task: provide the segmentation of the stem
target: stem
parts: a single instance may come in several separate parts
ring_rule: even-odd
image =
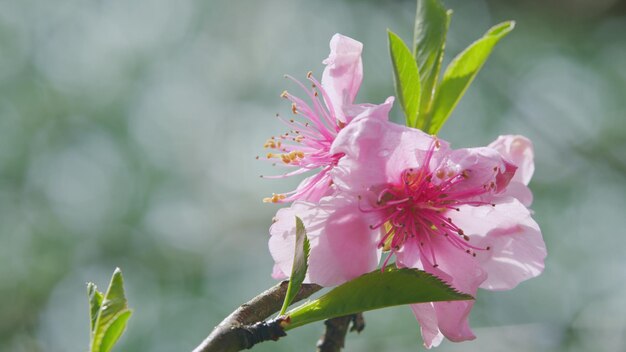
[[[352,326],[349,331],[356,331],[360,333],[364,328],[365,324],[362,313],[355,314],[328,319],[324,323],[326,327],[325,333],[321,337],[317,344],[317,352],[339,352],[344,347],[345,341],[345,337],[348,331],[348,326],[352,321]]]
[[[288,285],[288,281],[283,281],[255,297],[238,308],[222,321],[199,346],[195,348],[192,352],[233,352],[251,348],[254,344],[269,340],[276,340],[285,334],[278,320],[268,323],[261,323],[281,308]],[[295,298],[294,303],[310,296],[321,289],[321,286],[313,284],[303,284]]]

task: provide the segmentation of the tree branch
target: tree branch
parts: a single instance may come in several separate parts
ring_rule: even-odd
[[[322,335],[317,344],[317,352],[339,352],[344,347],[345,341],[345,337],[348,331],[348,326],[352,321],[352,326],[349,330],[360,332],[364,329],[365,325],[364,319],[362,313],[358,313],[356,314],[348,315],[326,320],[325,323],[326,329],[324,335]]]
[[[289,281],[284,281],[260,294],[248,302],[242,305],[222,321],[200,345],[193,350],[193,352],[233,352],[252,347],[256,343],[268,340],[275,340],[286,334],[279,325],[279,321],[268,324],[262,322],[281,308]],[[313,284],[303,284],[295,299],[294,303],[310,296],[321,289],[321,286]]]

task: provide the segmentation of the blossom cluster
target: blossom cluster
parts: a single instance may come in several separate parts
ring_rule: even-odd
[[[390,122],[388,116],[395,98],[390,97],[381,104],[356,104],[355,100],[362,80],[362,43],[336,33],[330,43],[331,50],[320,83],[309,73],[310,88],[295,80],[308,97],[305,101],[285,91],[281,96],[292,102],[293,119],[283,120],[292,130],[266,141],[267,157],[295,169],[278,177],[312,172],[293,192],[269,196],[265,201],[292,204],[278,211],[270,229],[269,250],[275,262],[272,277],[283,280],[291,271],[295,242],[295,216],[302,218],[310,244],[309,269],[305,281],[325,286],[338,285],[393,262],[399,267],[417,268],[435,275],[459,291],[475,295],[478,288],[490,290],[507,290],[543,272],[546,250],[538,224],[532,219],[532,194],[527,186],[534,172],[532,143],[524,136],[502,135],[486,147],[452,149],[449,143],[419,130]],[[445,337],[453,342],[474,339],[467,320],[474,301],[456,301],[413,304],[411,308],[419,322],[426,347],[437,346]]]

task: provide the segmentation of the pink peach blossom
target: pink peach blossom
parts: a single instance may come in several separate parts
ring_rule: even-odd
[[[282,178],[317,170],[318,172],[302,181],[296,190],[283,194],[276,194],[264,199],[264,202],[284,203],[296,200],[304,200],[316,202],[329,193],[331,182],[329,172],[336,164],[343,154],[330,152],[331,147],[339,131],[347,125],[356,116],[366,115],[386,120],[393,101],[390,97],[383,105],[361,104],[354,104],[363,76],[361,54],[363,45],[355,40],[336,33],[329,42],[331,50],[328,58],[323,61],[326,66],[323,73],[321,85],[310,73],[306,77],[312,84],[311,90],[291,76],[287,76],[303,89],[311,104],[285,91],[281,96],[291,101],[293,114],[300,117],[287,120],[277,116],[293,130],[276,137],[271,137],[263,147],[276,150],[265,155],[270,160],[277,160],[280,165],[295,168],[295,170],[276,176],[264,176],[268,178]]]
[[[459,290],[474,295],[479,287],[491,290],[505,290],[542,273],[546,251],[539,227],[524,203],[515,197],[521,193],[507,189],[516,183],[526,187],[532,173],[532,151],[523,136],[503,137],[487,147],[452,150],[446,142],[414,129],[390,123],[386,120],[359,116],[339,132],[329,152],[344,155],[329,173],[334,183],[334,195],[321,199],[319,204],[296,202],[289,208],[279,211],[271,228],[270,251],[276,262],[275,277],[282,277],[290,270],[295,234],[293,217],[301,216],[312,242],[309,281],[328,286],[338,284],[374,269],[382,253],[388,253],[384,265],[393,257],[397,266],[422,269],[437,276]],[[411,308],[420,324],[425,346],[437,346],[445,337],[454,342],[474,339],[467,320],[474,301],[413,304]]]

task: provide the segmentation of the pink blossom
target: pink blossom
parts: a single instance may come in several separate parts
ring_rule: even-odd
[[[363,45],[355,40],[336,33],[330,41],[330,55],[323,62],[326,66],[323,73],[321,85],[310,72],[306,78],[313,84],[311,89],[290,76],[286,76],[300,86],[310,100],[310,104],[286,91],[282,93],[282,97],[292,102],[292,113],[297,116],[288,120],[278,116],[281,121],[288,125],[291,130],[277,137],[271,137],[263,147],[275,150],[265,156],[270,160],[277,160],[278,164],[296,169],[281,175],[264,177],[269,178],[282,178],[305,173],[314,170],[318,172],[302,181],[296,190],[283,194],[276,194],[264,199],[264,202],[284,203],[296,200],[304,200],[316,202],[329,193],[331,182],[329,173],[343,155],[339,153],[331,153],[331,147],[339,131],[347,125],[354,117],[362,115],[386,119],[394,98],[389,98],[383,105],[354,104],[363,76],[361,54]]]
[[[290,268],[294,237],[293,216],[302,216],[312,242],[309,281],[324,285],[335,285],[372,270],[377,266],[373,259],[387,252],[384,266],[393,256],[397,266],[422,269],[437,276],[459,290],[474,295],[479,287],[491,290],[510,290],[522,281],[539,275],[543,270],[546,251],[540,229],[523,202],[515,197],[521,193],[509,190],[509,186],[518,183],[526,187],[532,173],[532,150],[527,139],[517,136],[504,136],[488,147],[460,149],[454,150],[445,142],[415,129],[397,125],[381,119],[357,117],[339,133],[330,151],[344,155],[330,173],[336,189],[334,195],[322,199],[318,205],[296,201],[291,208],[280,210],[271,229],[270,250],[276,262],[275,277],[283,277]],[[413,304],[411,308],[420,324],[425,346],[437,346],[444,337],[456,342],[475,338],[467,321],[474,301]]]

